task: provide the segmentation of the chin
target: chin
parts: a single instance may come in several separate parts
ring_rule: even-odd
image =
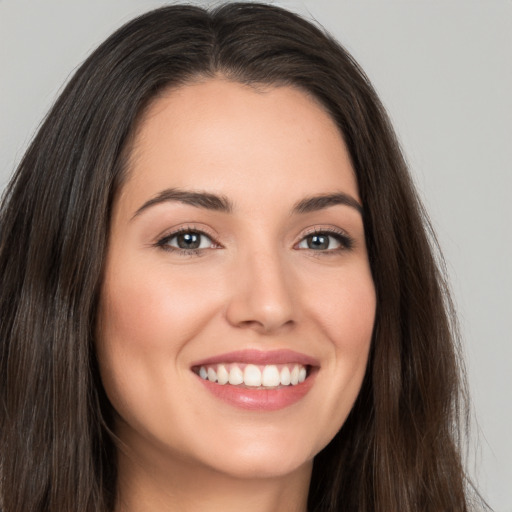
[[[242,436],[237,439],[235,435],[230,435],[229,438],[215,443],[209,443],[209,447],[201,453],[196,453],[196,460],[205,467],[209,467],[220,473],[238,478],[253,479],[279,478],[303,470],[309,470],[316,453],[321,450],[328,440],[320,444],[311,442],[300,436],[288,436],[282,432],[271,435],[267,432],[256,432],[252,431],[252,435]]]
[[[287,456],[285,453],[275,453],[270,456],[266,453],[250,456],[238,456],[234,455],[226,458],[212,466],[215,470],[225,475],[232,477],[249,480],[260,479],[278,479],[299,471],[309,470],[312,466],[313,458]]]

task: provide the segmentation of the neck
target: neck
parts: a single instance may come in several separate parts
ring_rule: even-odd
[[[263,478],[240,478],[182,460],[150,461],[143,461],[120,449],[118,456],[118,500],[115,512],[170,512],[181,511],[192,512],[208,510],[210,512],[279,512],[285,510],[289,512],[307,512],[307,498],[312,466],[311,462],[285,475]]]

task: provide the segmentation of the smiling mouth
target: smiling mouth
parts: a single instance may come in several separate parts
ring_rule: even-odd
[[[266,351],[247,349],[216,355],[193,363],[190,368],[209,393],[228,404],[240,409],[256,412],[268,412],[280,410],[300,402],[311,390],[316,380],[316,375],[320,369],[320,362],[315,358],[305,354],[285,349]]]
[[[236,363],[228,363],[210,364],[193,367],[194,373],[204,380],[221,385],[229,385],[243,388],[260,390],[271,389],[279,389],[288,386],[296,386],[306,380],[312,371],[312,366],[295,363],[276,364],[260,365],[234,362]]]

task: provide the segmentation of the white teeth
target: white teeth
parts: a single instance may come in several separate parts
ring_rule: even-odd
[[[220,364],[218,367],[217,371],[217,375],[218,383],[222,385],[228,383],[229,379],[229,374],[224,365]]]
[[[290,380],[292,385],[294,385],[298,384],[299,380],[299,369],[298,365],[295,365],[292,370]]]
[[[262,375],[260,370],[256,365],[248,364],[244,370],[244,381],[245,385],[257,387],[261,386],[262,381],[261,380]]]
[[[232,365],[229,375],[229,384],[234,385],[238,385],[243,383],[244,382],[244,378],[242,370],[237,366],[235,364],[233,367]]]
[[[280,374],[278,368],[274,365],[266,365],[262,373],[262,385],[268,387],[272,387],[279,386],[281,382],[280,381]]]
[[[280,383],[285,386],[290,385],[291,381],[291,376],[289,368],[286,366],[281,370],[280,379]]]
[[[200,366],[198,373],[202,379],[217,383],[221,385],[239,385],[243,384],[249,387],[254,387],[275,388],[281,386],[296,385],[303,382],[307,377],[307,371],[305,366],[298,364],[262,365],[260,366],[252,364],[236,363]]]
[[[208,368],[207,372],[208,380],[211,382],[216,382],[217,380],[217,375],[214,369],[212,368]]]

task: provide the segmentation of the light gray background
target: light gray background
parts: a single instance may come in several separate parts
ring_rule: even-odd
[[[445,254],[464,335],[472,397],[480,433],[470,463],[470,471],[477,474],[479,486],[497,512],[512,512],[512,333],[512,207],[512,0],[350,0],[283,0],[276,3],[316,19],[350,50],[371,78],[394,122],[419,190],[429,210]],[[38,125],[72,70],[112,31],[135,15],[166,2],[155,0],[0,0],[0,190],[4,187]],[[215,3],[195,0],[195,4],[210,5]]]

